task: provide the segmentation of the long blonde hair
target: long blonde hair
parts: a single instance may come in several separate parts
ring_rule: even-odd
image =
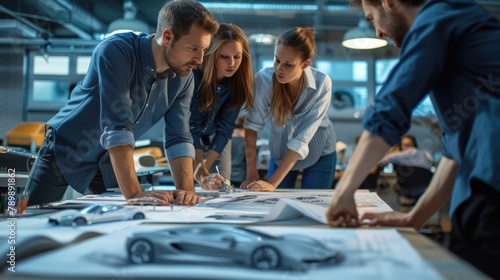
[[[223,42],[234,40],[240,43],[243,51],[241,64],[233,76],[228,79],[229,89],[229,98],[228,109],[233,110],[240,109],[245,104],[245,109],[254,108],[252,94],[253,76],[251,60],[248,42],[243,30],[237,26],[233,24],[222,23],[214,37],[201,65],[202,79],[199,89],[200,101],[200,111],[205,111],[210,110],[214,107],[216,96],[217,77],[216,60],[219,53],[219,49]]]
[[[277,40],[276,45],[277,46],[281,44],[296,49],[301,55],[301,62],[311,59],[315,51],[315,45],[314,32],[313,28],[296,27],[287,30],[282,33]],[[273,92],[271,98],[270,111],[275,120],[275,125],[278,126],[285,125],[289,114],[293,119],[294,115],[294,108],[297,98],[293,99],[286,84],[282,84],[278,82],[275,74],[272,77]],[[302,75],[299,79],[305,79]]]

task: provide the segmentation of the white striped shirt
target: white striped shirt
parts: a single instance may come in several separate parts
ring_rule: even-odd
[[[271,155],[278,166],[288,149],[295,151],[299,154],[299,159],[291,170],[300,170],[314,165],[320,157],[335,152],[336,137],[333,125],[327,115],[328,108],[332,94],[332,81],[326,74],[311,67],[304,69],[305,81],[305,87],[301,93],[294,110],[295,115],[293,119],[289,116],[285,126],[275,126],[275,120],[270,113],[270,105],[272,93],[272,77],[274,73],[274,68],[270,67],[261,70],[255,75],[254,102],[255,108],[249,111],[245,121],[244,127],[255,131],[261,130],[269,119],[271,120],[271,130],[269,144]]]

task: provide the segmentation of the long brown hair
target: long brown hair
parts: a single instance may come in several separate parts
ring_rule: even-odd
[[[301,55],[301,62],[311,59],[315,51],[315,47],[314,30],[311,28],[296,27],[287,30],[282,33],[277,40],[276,45],[277,46],[281,44],[296,49]],[[285,125],[288,116],[294,117],[294,108],[297,98],[293,99],[286,84],[282,84],[278,82],[275,74],[272,77],[273,90],[270,107],[270,111],[275,120],[275,125],[279,126],[281,125]],[[304,79],[303,74],[299,79]]]
[[[219,54],[219,49],[223,42],[234,40],[240,43],[243,51],[241,64],[232,77],[228,78],[229,94],[229,98],[228,109],[233,110],[240,109],[245,104],[244,109],[253,108],[252,85],[253,87],[253,76],[251,60],[248,42],[243,30],[234,24],[230,24],[222,23],[214,37],[208,50],[205,55],[204,60],[201,66],[202,78],[199,89],[200,101],[200,111],[210,110],[214,107],[216,96],[217,77],[216,60]]]

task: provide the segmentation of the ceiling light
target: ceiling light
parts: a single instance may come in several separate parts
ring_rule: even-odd
[[[273,45],[275,42],[277,38],[275,35],[269,34],[264,34],[261,33],[257,34],[253,34],[249,36],[249,41],[259,45]]]
[[[377,38],[375,31],[372,27],[371,29],[369,22],[362,16],[357,27],[351,29],[347,31],[344,35],[344,39],[342,45],[347,48],[356,49],[360,49],[362,50],[379,48],[388,45],[388,41],[382,38]]]
[[[142,32],[149,33],[150,28],[146,23],[138,19],[136,19],[137,9],[136,5],[134,4],[132,0],[128,0],[123,3],[124,17],[114,21],[110,23],[106,37],[110,36],[117,33],[129,32],[133,32],[137,34]]]

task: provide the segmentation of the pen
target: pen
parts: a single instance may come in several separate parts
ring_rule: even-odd
[[[173,209],[175,202],[175,198],[171,204],[171,211],[173,211]]]
[[[223,191],[227,194],[229,194],[235,192],[235,189],[231,186],[229,181],[228,180],[224,178],[224,180],[222,182]],[[217,172],[219,175],[221,174],[219,169],[219,165],[216,165],[215,167]],[[227,183],[228,181],[229,183],[229,184]]]

